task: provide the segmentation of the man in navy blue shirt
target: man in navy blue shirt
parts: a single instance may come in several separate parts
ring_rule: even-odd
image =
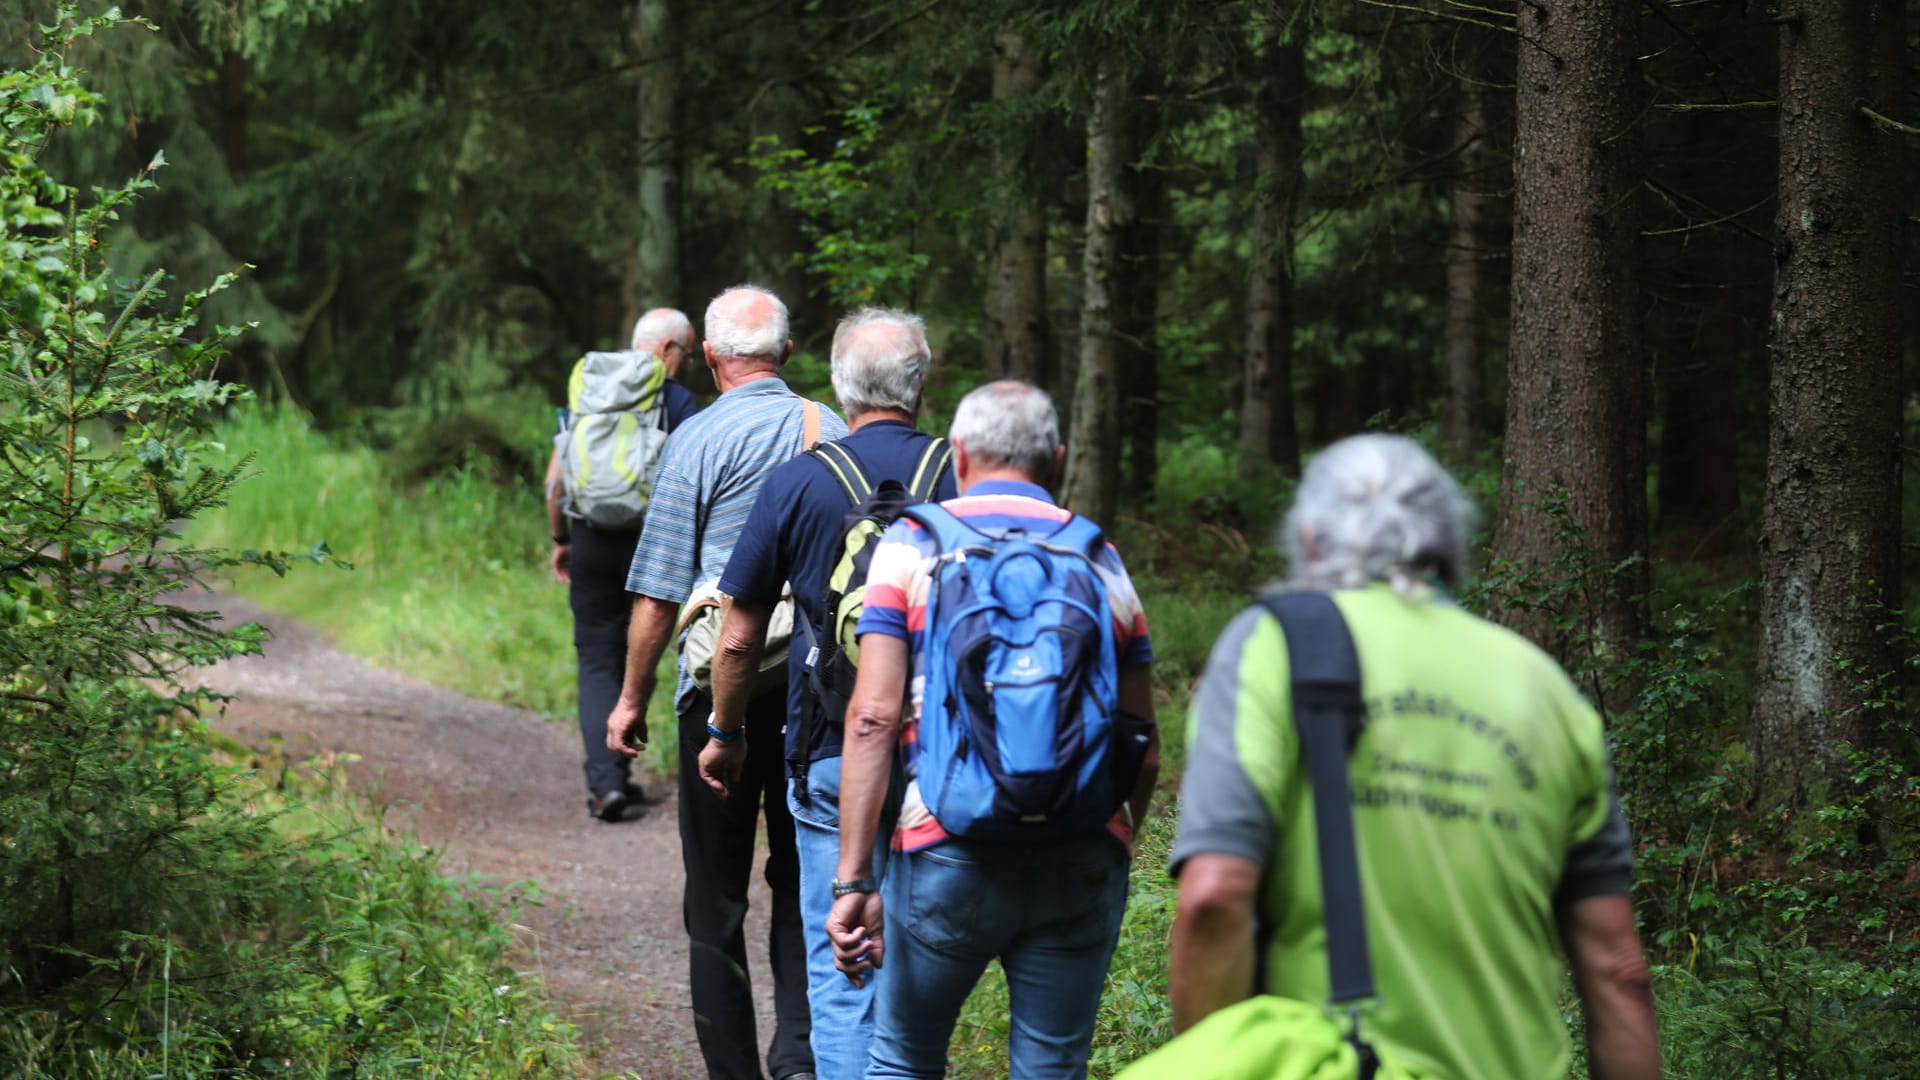
[[[550,563],[555,579],[568,583],[577,665],[578,722],[583,740],[589,815],[602,820],[618,821],[628,805],[642,801],[642,790],[630,781],[630,760],[606,747],[605,724],[623,685],[631,604],[625,589],[626,576],[640,535],[639,525],[626,529],[599,528],[584,520],[572,521],[562,512],[559,451],[555,449],[547,474],[547,513],[553,544]],[[631,341],[632,351],[653,353],[664,365],[667,377],[662,389],[666,431],[670,433],[699,409],[694,397],[677,379],[696,341],[687,315],[669,307],[649,310],[636,322]]]
[[[873,979],[858,987],[838,974],[825,928],[839,848],[838,813],[841,728],[828,720],[806,685],[806,664],[790,663],[785,747],[747,746],[745,738],[709,739],[698,762],[707,785],[723,799],[739,778],[747,754],[784,754],[792,769],[789,796],[799,850],[801,902],[806,939],[811,1036],[817,1074],[825,1080],[859,1076],[865,1071],[873,1022]],[[830,575],[841,557],[843,520],[852,505],[847,489],[820,458],[802,454],[771,472],[720,579],[721,592],[731,598],[714,661],[714,727],[722,733],[744,733],[745,708],[772,610],[789,582],[798,608],[797,621],[816,628],[827,624],[823,608]],[[839,445],[849,451],[872,489],[891,479],[910,489],[933,438],[913,427],[931,357],[921,319],[904,312],[869,307],[848,315],[836,329],[831,356],[832,383],[851,430]],[[956,495],[952,472],[942,464],[935,500]],[[805,658],[809,646],[807,634],[795,633],[792,657]]]

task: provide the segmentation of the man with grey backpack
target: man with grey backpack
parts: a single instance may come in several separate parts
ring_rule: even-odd
[[[550,563],[555,578],[568,583],[577,664],[578,718],[583,744],[588,813],[597,820],[616,821],[644,795],[630,779],[630,760],[606,747],[605,724],[624,682],[627,634],[632,605],[623,585],[644,520],[658,463],[668,435],[698,410],[692,394],[676,380],[696,341],[689,318],[677,309],[659,308],[647,312],[635,323],[630,350],[588,353],[577,362],[569,378],[568,399],[547,473],[547,514],[553,546]]]

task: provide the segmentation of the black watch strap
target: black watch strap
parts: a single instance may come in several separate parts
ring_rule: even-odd
[[[835,899],[856,893],[872,893],[877,891],[877,882],[871,877],[867,877],[849,881],[833,880],[832,885],[832,892]]]

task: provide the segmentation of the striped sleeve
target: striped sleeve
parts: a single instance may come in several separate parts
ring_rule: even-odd
[[[1144,607],[1117,551],[1111,544],[1107,544],[1094,564],[1106,588],[1112,615],[1119,663],[1124,666],[1150,665],[1154,658]]]
[[[903,518],[889,526],[876,547],[869,565],[862,617],[856,627],[856,634],[879,633],[909,641],[915,628],[912,602],[916,573],[922,569],[927,556],[923,548],[923,531],[913,521]],[[924,619],[924,583],[919,613]]]

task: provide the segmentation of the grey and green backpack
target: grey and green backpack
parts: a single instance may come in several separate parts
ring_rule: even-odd
[[[663,362],[649,351],[589,352],[576,363],[569,381],[569,417],[556,437],[565,514],[608,529],[635,529],[642,523],[651,494],[655,472],[667,437],[663,388],[667,377]]]

